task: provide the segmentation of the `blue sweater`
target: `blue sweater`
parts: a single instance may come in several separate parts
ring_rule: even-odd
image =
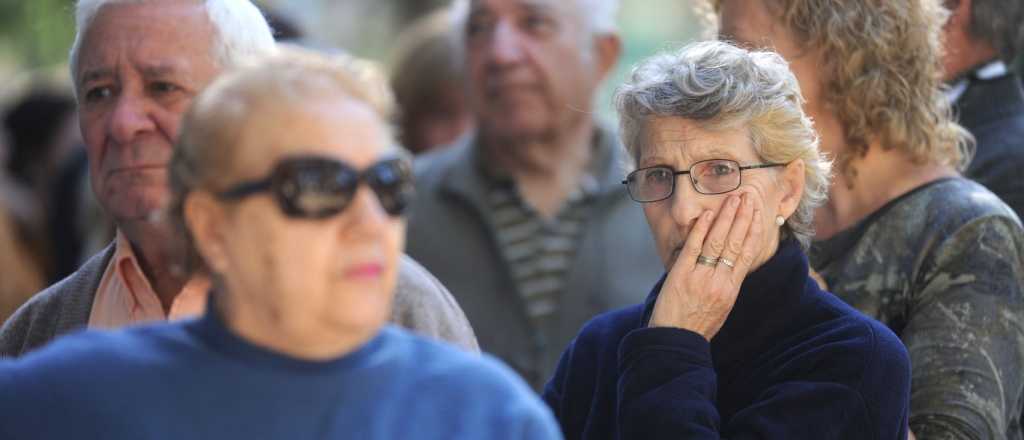
[[[501,439],[561,439],[551,413],[521,380],[493,358],[475,356],[389,326],[364,346],[340,358],[322,362],[310,362],[280,355],[246,342],[229,331],[212,312],[201,318],[181,323],[161,324],[114,332],[86,332],[68,336],[20,359],[0,364],[0,439]]]
[[[663,279],[654,287],[644,304],[601,315],[589,322],[564,353],[554,377],[547,385],[543,396],[557,416],[567,439],[813,439],[902,440],[906,439],[910,384],[908,354],[898,338],[887,328],[846,305],[831,294],[820,290],[808,274],[807,259],[794,241],[783,242],[775,256],[745,279],[732,313],[711,343],[692,331],[670,328],[646,328]]]

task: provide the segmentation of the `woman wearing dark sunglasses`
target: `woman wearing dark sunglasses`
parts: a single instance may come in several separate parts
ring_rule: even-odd
[[[796,80],[778,54],[750,52],[722,42],[705,42],[654,57],[640,64],[616,95],[624,142],[639,166],[623,182],[631,197],[642,205],[667,272],[652,288],[645,304],[602,315],[589,322],[565,352],[556,373],[544,392],[568,439],[707,439],[711,438],[828,439],[905,439],[910,372],[907,352],[893,333],[820,289],[810,276],[804,251],[810,240],[812,214],[827,192],[830,163],[821,156],[813,127],[801,108],[802,99]]]
[[[207,313],[199,319],[111,333],[85,333],[65,338],[8,366],[0,364],[0,438],[43,438],[500,439],[560,439],[551,413],[520,379],[491,357],[479,357],[387,325],[405,229],[402,213],[413,192],[409,164],[399,153],[387,124],[389,95],[374,75],[356,60],[327,60],[315,55],[288,53],[223,76],[196,99],[185,120],[170,172],[177,208],[172,210],[186,226],[198,257],[215,282]],[[38,423],[40,414],[61,413],[61,423]]]

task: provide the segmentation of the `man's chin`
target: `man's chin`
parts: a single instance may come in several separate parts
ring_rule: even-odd
[[[534,141],[542,141],[554,138],[557,131],[551,120],[540,120],[536,118],[524,118],[510,118],[503,120],[495,120],[481,128],[487,133],[488,137],[501,140],[506,140],[513,143],[518,143]]]
[[[117,224],[146,222],[155,224],[160,223],[164,223],[168,221],[165,199],[155,200],[148,198],[137,198],[139,199],[119,200],[114,204],[105,206],[107,213],[114,219]]]

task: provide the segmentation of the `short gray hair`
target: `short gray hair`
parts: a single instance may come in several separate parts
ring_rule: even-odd
[[[612,34],[618,32],[617,18],[620,7],[620,0],[575,0],[577,4],[577,9],[586,19],[585,23],[592,35]],[[470,10],[470,0],[455,0],[452,5],[453,17],[455,25],[460,28],[464,26]]]
[[[968,32],[971,36],[991,44],[1003,60],[1008,62],[1013,60],[1024,46],[1024,4],[1019,0],[973,0],[970,15],[969,28]]]
[[[666,52],[650,57],[634,68],[630,79],[617,90],[615,100],[620,119],[623,142],[633,159],[638,160],[647,141],[646,126],[653,119],[667,117],[683,118],[694,122],[707,130],[746,127],[755,151],[762,160],[783,164],[801,158],[805,165],[805,187],[796,211],[787,221],[780,238],[792,235],[806,250],[814,233],[812,223],[814,210],[826,200],[831,177],[831,163],[819,151],[819,140],[811,121],[802,110],[803,100],[796,77],[791,73],[785,60],[776,53],[764,51],[748,51],[722,41],[708,41],[688,45],[676,51]]]
[[[211,48],[214,52],[215,59],[225,68],[237,65],[242,59],[272,53],[276,47],[269,24],[257,7],[248,0],[191,0],[195,3],[202,3],[216,34],[216,41],[211,42]],[[78,0],[76,7],[76,35],[70,53],[70,67],[73,80],[77,77],[79,65],[79,54],[84,37],[94,19],[101,9],[107,5],[121,3],[148,3],[162,0]]]

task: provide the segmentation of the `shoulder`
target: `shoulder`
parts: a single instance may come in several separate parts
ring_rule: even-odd
[[[16,357],[44,344],[60,334],[86,325],[100,278],[113,252],[112,245],[92,257],[75,272],[33,296],[12,315],[0,329],[0,356]]]
[[[603,313],[593,318],[586,323],[564,351],[556,375],[558,380],[575,383],[580,382],[590,384],[601,379],[594,376],[616,370],[621,343],[631,332],[642,327],[644,306],[640,304]]]
[[[1015,213],[1000,199],[985,187],[969,179],[957,178],[945,181],[932,186],[910,201],[904,209],[908,214],[915,211],[920,220],[914,225],[920,228],[917,237],[915,245],[922,253],[927,253],[936,265],[969,258],[973,262],[964,266],[993,263],[997,260],[1016,260],[1015,265],[1020,266],[1021,253],[1024,249],[1024,229]]]
[[[7,378],[17,377],[23,379],[16,382],[18,386],[27,387],[26,391],[42,387],[54,392],[58,389],[66,389],[69,394],[82,391],[78,386],[102,388],[108,386],[116,387],[118,382],[126,380],[130,372],[150,371],[154,367],[168,366],[170,362],[168,344],[183,345],[186,335],[181,324],[160,323],[150,325],[114,330],[90,330],[64,336],[40,349],[0,366]]]
[[[414,160],[414,169],[418,188],[433,189],[440,185],[440,181],[451,169],[456,168],[467,162],[468,152],[472,145],[472,136],[468,136],[458,142],[446,148],[419,156]]]
[[[593,345],[604,346],[610,344],[616,345],[631,331],[641,327],[644,309],[643,303],[603,313],[589,320],[582,328],[572,345]]]
[[[1013,219],[1015,215],[997,196],[983,186],[969,179],[957,177],[937,182],[910,195],[900,202],[898,208],[892,211],[907,216],[911,215],[920,219],[919,223],[933,224],[937,227],[954,228],[979,218],[987,217]]]
[[[408,255],[403,254],[400,259],[395,297],[392,312],[392,321],[397,324],[423,335],[443,340],[473,351],[479,349],[472,329],[462,309],[448,290],[435,276]]]
[[[809,379],[827,383],[840,383],[856,390],[868,400],[876,399],[878,393],[885,393],[905,387],[909,391],[910,358],[907,350],[901,340],[884,324],[863,314],[828,292],[820,291],[817,302],[829,318],[807,327],[787,340],[780,341],[779,350],[772,356],[778,363],[801,369],[814,364],[814,369],[799,374]]]
[[[394,327],[386,327],[381,334],[388,339],[388,343],[398,350],[398,368],[418,395],[443,397],[446,406],[461,411],[492,412],[500,408],[519,406],[521,411],[545,413],[544,405],[523,380],[508,367],[491,355],[470,353],[449,345],[426,339]]]
[[[865,235],[873,240],[863,240],[876,246],[898,246],[904,250],[892,249],[897,254],[911,252],[915,255],[931,251],[935,248],[953,246],[963,249],[964,240],[974,240],[980,233],[998,236],[1010,242],[1016,241],[1021,234],[1021,224],[1015,213],[998,197],[980,184],[967,179],[957,177],[932,184],[905,197],[870,226]]]

